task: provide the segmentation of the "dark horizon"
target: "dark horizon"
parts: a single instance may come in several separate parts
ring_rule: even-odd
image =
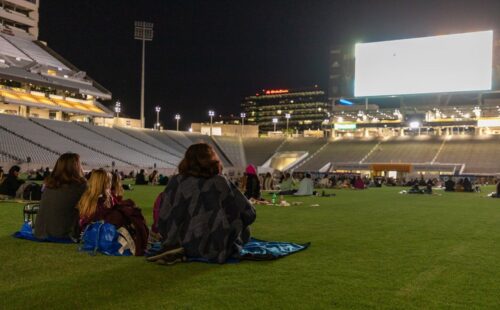
[[[326,91],[328,81],[329,49],[338,45],[493,29],[500,29],[500,1],[465,1],[451,0],[414,2],[405,0],[369,1],[288,1],[284,0],[251,2],[247,1],[170,1],[150,0],[141,2],[112,0],[108,1],[86,0],[71,3],[63,0],[40,0],[40,40],[47,41],[48,45],[113,93],[111,105],[117,100],[121,100],[123,113],[134,118],[139,118],[141,45],[133,37],[133,24],[136,19],[155,23],[153,42],[147,43],[146,72],[146,126],[151,127],[155,119],[154,106],[162,106],[161,121],[170,129],[175,128],[174,114],[179,113],[182,117],[181,129],[187,129],[192,121],[206,121],[209,108],[219,114],[239,114],[241,99],[262,89],[277,88],[301,88],[317,85]]]

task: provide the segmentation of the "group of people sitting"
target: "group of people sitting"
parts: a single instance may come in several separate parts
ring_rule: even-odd
[[[159,214],[153,215],[162,247],[155,255],[148,258],[149,261],[157,261],[161,263],[171,263],[183,260],[186,256],[199,258],[223,264],[228,258],[238,258],[242,246],[250,240],[250,226],[256,218],[256,213],[252,204],[234,185],[221,175],[222,165],[214,150],[207,144],[201,143],[189,147],[178,168],[178,174],[173,176],[164,191]],[[124,200],[120,176],[101,169],[93,170],[87,180],[84,175],[78,154],[67,153],[60,156],[49,176],[45,179],[38,214],[33,225],[33,235],[40,240],[68,239],[77,242],[85,228],[92,223],[102,221],[112,224],[118,229],[125,228],[131,235],[134,243],[135,255],[143,255],[147,246],[149,230],[141,211],[132,200]]]
[[[282,195],[310,196],[315,194],[314,187],[314,183],[311,178],[311,175],[307,173],[303,175],[302,179],[298,181],[293,178],[290,173],[285,173],[277,187],[273,187],[274,190],[278,190],[277,194]],[[244,191],[245,196],[249,199],[253,199],[259,201],[263,201],[261,191],[266,189],[266,187],[262,188],[261,181],[257,174],[257,169],[252,165],[248,165],[245,171],[244,179],[241,183]],[[271,174],[269,173],[269,175],[265,180],[271,179]]]

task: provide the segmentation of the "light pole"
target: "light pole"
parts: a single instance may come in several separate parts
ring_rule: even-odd
[[[290,113],[286,113],[285,115],[286,121],[286,135],[288,138],[289,128],[289,120],[291,116]]]
[[[176,124],[176,131],[179,131],[179,122],[181,118],[180,114],[176,114],[175,116]]]
[[[216,113],[212,110],[209,110],[208,114],[210,118],[210,136],[212,136],[212,132],[213,118],[215,114]]]
[[[119,118],[119,114],[121,111],[121,103],[122,102],[118,101],[115,103],[115,107],[114,109],[116,113],[116,117]]]
[[[156,106],[155,109],[157,115],[156,124],[156,129],[158,129],[159,131],[160,127],[159,118],[159,114],[161,110],[161,107],[160,106]]]
[[[278,117],[277,119],[276,117],[272,119],[272,121],[274,125],[274,132],[276,132],[276,128],[278,121]]]
[[[246,117],[246,113],[242,112],[241,114],[240,112],[241,121],[242,119],[241,128],[241,136],[243,136],[244,126],[244,121]]]
[[[142,41],[142,55],[141,84],[141,124],[143,129],[145,125],[144,106],[144,99],[145,97],[144,92],[145,86],[144,88],[145,82],[145,41],[152,41],[153,37],[153,23],[146,22],[142,21],[137,21],[133,24],[135,25],[134,34],[134,39]]]

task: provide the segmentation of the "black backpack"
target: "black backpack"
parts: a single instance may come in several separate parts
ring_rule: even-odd
[[[42,189],[41,185],[34,183],[29,183],[24,189],[22,197],[24,200],[37,201],[41,200],[42,191],[40,190]]]

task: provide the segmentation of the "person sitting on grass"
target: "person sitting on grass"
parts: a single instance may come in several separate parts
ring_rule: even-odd
[[[254,165],[248,165],[245,171],[246,176],[245,187],[245,192],[244,194],[248,200],[249,199],[261,200],[261,184],[257,175],[257,171]]]
[[[103,169],[92,170],[89,180],[87,188],[78,203],[77,208],[79,212],[80,220],[80,227],[82,231],[92,222],[101,221],[114,225],[121,235],[130,235],[133,240],[128,246],[132,253],[136,256],[143,256],[147,245],[149,231],[140,209],[136,207],[133,201],[129,200],[124,200],[118,201],[113,195],[111,190],[112,186],[112,175]]]
[[[15,165],[9,169],[7,176],[3,178],[3,180],[0,185],[0,195],[4,195],[14,197],[16,196],[16,193],[20,186],[25,183],[24,181],[19,179],[20,170],[21,170],[19,166]]]
[[[165,195],[160,208],[159,214],[158,229],[161,236],[162,248],[159,253],[148,258],[148,261],[157,262],[161,264],[171,264],[182,261],[187,257],[220,263],[224,263],[229,258],[238,258],[243,245],[250,240],[250,226],[256,218],[256,212],[252,205],[234,185],[221,175],[222,167],[219,159],[210,145],[203,143],[190,145],[178,167],[179,174],[172,176],[165,190]]]
[[[356,189],[360,190],[365,189],[365,185],[363,181],[360,176],[357,176],[354,182],[353,188],[354,187]]]
[[[124,191],[123,186],[121,180],[121,176],[117,173],[112,173],[112,178],[111,193],[114,198],[118,201],[121,201],[123,198]]]
[[[135,185],[147,185],[148,183],[147,179],[146,181],[145,170],[143,169],[141,169],[139,173],[136,175],[135,180]]]
[[[314,191],[314,184],[309,173],[306,173],[304,177],[300,182],[299,185],[299,189],[294,194],[294,195],[299,196],[310,196],[315,194]]]
[[[280,192],[277,194],[282,195],[291,195],[298,191],[297,190],[293,188],[295,186],[296,182],[293,178],[289,172],[285,173],[283,181],[279,184]]]
[[[455,191],[455,183],[451,178],[451,177],[447,179],[444,184],[445,186],[445,191]]]
[[[86,179],[84,178],[79,155],[74,153],[65,153],[59,157],[51,173],[45,180],[38,213],[34,227],[34,234],[37,239],[58,238],[64,239],[67,238],[77,240],[79,236],[77,204],[79,200],[86,188]]]

